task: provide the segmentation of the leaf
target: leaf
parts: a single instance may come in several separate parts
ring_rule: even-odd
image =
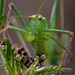
[[[5,45],[8,47],[4,50],[1,50],[3,56],[5,60],[5,63],[4,64],[8,71],[8,74],[11,75],[20,75],[21,71],[20,73],[20,64],[18,59],[16,59],[16,56],[15,49],[12,49],[12,46],[9,39],[6,39],[5,41]],[[18,73],[18,71],[19,71],[19,72]]]
[[[4,11],[5,4],[5,0],[0,0],[0,16],[2,16]]]
[[[53,65],[49,67],[42,67],[34,71],[34,75],[38,74],[39,75],[40,74],[49,72],[51,74],[56,74],[60,72],[60,70],[58,66],[53,66]],[[71,71],[73,69],[69,68],[61,68],[61,71]]]
[[[57,21],[58,13],[58,0],[54,0],[54,3],[52,11],[51,18],[49,24],[49,28],[54,29],[56,28]]]
[[[3,16],[0,16],[0,28],[4,27],[6,22],[7,14],[6,12]]]

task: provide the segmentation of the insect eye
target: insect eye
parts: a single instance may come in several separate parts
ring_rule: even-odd
[[[33,17],[30,17],[29,20],[33,20]]]
[[[39,18],[40,21],[42,18]]]

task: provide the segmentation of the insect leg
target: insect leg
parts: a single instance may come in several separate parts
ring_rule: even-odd
[[[51,32],[62,33],[67,34],[71,36],[72,36],[72,34],[73,32],[65,30],[53,29],[45,29],[43,30],[47,32]]]
[[[74,36],[73,32],[68,31],[64,30],[52,29],[47,29],[47,31],[52,32],[62,33],[67,34],[71,36],[70,40],[66,49],[66,51],[62,60],[59,66],[60,67],[61,67],[65,58],[68,51],[70,45],[74,37]],[[71,56],[66,65],[65,66],[66,68],[72,59],[73,57],[73,54],[71,52],[70,55]]]
[[[73,58],[73,54],[71,52],[71,57],[70,58],[66,64],[65,67],[67,67],[70,62]],[[74,37],[74,36],[73,32],[72,35],[70,39],[69,44],[71,43]]]
[[[73,32],[65,30],[53,29],[46,29],[43,31],[50,32],[62,33],[70,35],[73,39],[74,37],[74,36]],[[57,39],[52,36],[48,34],[46,34],[50,36],[48,37],[50,37],[59,44],[62,48],[66,50],[66,48],[65,45],[64,47],[62,43],[57,40]],[[68,52],[71,57],[72,55],[73,54]]]
[[[6,22],[5,26],[1,31],[0,29],[0,34],[6,31],[7,29],[7,28],[9,21],[8,21],[10,14],[11,8],[11,4],[9,4],[8,8],[8,12]]]
[[[47,29],[44,31],[48,32],[52,32],[61,33],[67,34],[71,36],[71,39],[75,38],[74,37],[74,36],[73,32],[65,30],[53,29]],[[66,50],[66,47],[62,46],[64,45],[62,44],[58,41],[57,40],[57,39],[52,36],[48,34],[51,38],[57,42],[62,48]],[[72,60],[73,54],[68,52],[71,57]]]
[[[61,68],[66,57],[67,52],[72,41],[74,37],[74,36],[73,32],[72,35],[68,44],[64,55],[62,60],[59,66],[60,70],[62,69]],[[71,56],[67,63],[66,63],[65,67],[67,67],[70,62],[73,58],[73,54],[71,54]],[[58,75],[62,75],[62,72],[60,72],[60,74]]]
[[[8,28],[9,29],[15,30],[21,32],[25,33],[26,34],[30,34],[31,32],[30,33],[27,31],[21,28],[16,27],[12,26],[9,25]]]
[[[48,37],[49,37],[54,41],[62,48],[66,51],[66,47],[57,39],[53,36],[48,33],[46,33]],[[71,56],[71,53],[68,49],[67,53]]]
[[[65,50],[66,50],[66,51],[62,60],[59,66],[60,70],[61,70],[62,65],[65,59],[67,53],[71,56],[66,65],[65,66],[66,68],[72,59],[73,58],[73,54],[68,50],[71,43],[74,37],[74,36],[73,32],[70,33],[71,37],[69,43],[68,42],[67,48],[59,41],[54,37],[48,33],[46,33],[48,37],[49,37],[55,41],[57,43]],[[62,75],[62,72],[59,74]]]
[[[14,5],[13,3],[10,3],[12,8],[19,17],[21,21],[25,28],[27,25],[25,21],[22,16],[18,10]]]

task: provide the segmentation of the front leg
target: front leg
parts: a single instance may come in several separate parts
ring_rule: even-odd
[[[73,58],[73,54],[70,52],[68,52],[68,50],[71,43],[74,37],[74,33],[70,31],[64,30],[52,29],[45,29],[45,31],[50,32],[54,32],[67,34],[71,36],[70,40],[67,46],[65,53],[61,62],[59,66],[60,70],[62,69],[61,68],[66,57],[66,54],[69,53],[70,57],[71,56],[67,63],[66,63],[65,67],[67,67],[70,62]],[[58,40],[48,33],[46,34],[55,41],[60,45],[62,45],[60,46],[64,48],[63,45],[64,44],[60,44],[62,43],[58,41]],[[62,75],[62,72],[60,72],[60,74],[58,75]]]
[[[74,36],[74,33],[70,31],[65,30],[53,29],[44,29],[45,32],[50,32],[62,33],[67,34],[71,36],[71,40],[73,40]],[[47,34],[47,36],[51,38],[52,39],[57,43],[65,50],[66,50],[66,47],[59,41],[54,37],[48,33]],[[72,56],[72,54],[69,50],[67,51],[70,56]]]
[[[55,29],[44,29],[45,32],[51,32],[60,33],[67,34],[71,36],[74,34],[72,34],[73,32],[65,30]]]
[[[19,18],[24,26],[25,27],[27,27],[27,25],[25,21],[22,16],[18,10],[14,5],[13,3],[10,3],[12,8],[19,17]]]
[[[62,74],[61,68],[66,57],[67,52],[72,41],[74,37],[74,35],[75,34],[71,33],[72,35],[68,44],[64,55],[62,60],[59,66],[60,70],[61,71],[59,75],[63,75]],[[71,56],[67,63],[66,63],[65,67],[67,67],[72,59],[73,59],[73,54],[71,54]]]
[[[15,12],[16,12],[23,24],[24,25],[26,26],[26,24],[22,16],[15,6],[14,7],[13,3],[10,3],[8,6],[8,11],[6,21],[4,28],[0,30],[0,34],[4,33],[7,29],[8,28],[14,30],[19,31],[23,33],[25,33],[23,34],[28,36],[25,36],[25,38],[27,41],[31,41],[35,39],[35,35],[34,37],[31,32],[29,32],[26,30],[19,28],[11,26],[9,26],[9,20],[8,20],[10,16],[11,7],[12,8],[13,8]]]
[[[1,31],[0,29],[0,34],[6,31],[8,26],[9,21],[8,21],[10,14],[11,8],[11,4],[9,4],[8,9],[7,17],[5,25],[3,29]]]

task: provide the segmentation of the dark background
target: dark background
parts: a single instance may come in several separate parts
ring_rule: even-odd
[[[7,7],[8,9],[8,4],[11,2],[13,2],[18,9],[21,13],[22,15],[26,15],[30,16],[31,15],[36,14],[40,6],[43,1],[44,0],[6,0],[6,6],[5,11],[8,11]],[[74,24],[75,26],[75,0],[64,0],[64,25],[66,30],[69,30],[75,32],[74,26],[75,28]],[[41,9],[40,14],[44,15],[47,19],[49,23],[50,14],[51,16],[51,11],[53,3],[54,0],[47,0]],[[69,66],[69,67],[73,68],[73,71],[72,72],[68,72],[64,75],[75,75],[75,54],[74,49],[75,51],[74,43],[75,45],[74,41],[75,43],[75,39],[74,39],[71,45],[71,50],[74,55],[74,57]],[[60,18],[60,3],[59,5],[59,11],[58,24],[57,28],[60,28],[61,21]],[[14,35],[14,31],[12,34],[15,38],[14,37],[13,41],[16,39],[16,40],[18,44],[19,41],[19,39],[18,41],[15,36],[17,35]],[[11,16],[16,15],[12,12],[14,12],[12,9],[11,14]],[[25,20],[28,24],[28,19],[26,18],[25,19]],[[26,43],[29,45],[32,45],[28,43]],[[30,47],[29,47],[30,49],[32,48]],[[11,30],[10,33],[12,32]]]

